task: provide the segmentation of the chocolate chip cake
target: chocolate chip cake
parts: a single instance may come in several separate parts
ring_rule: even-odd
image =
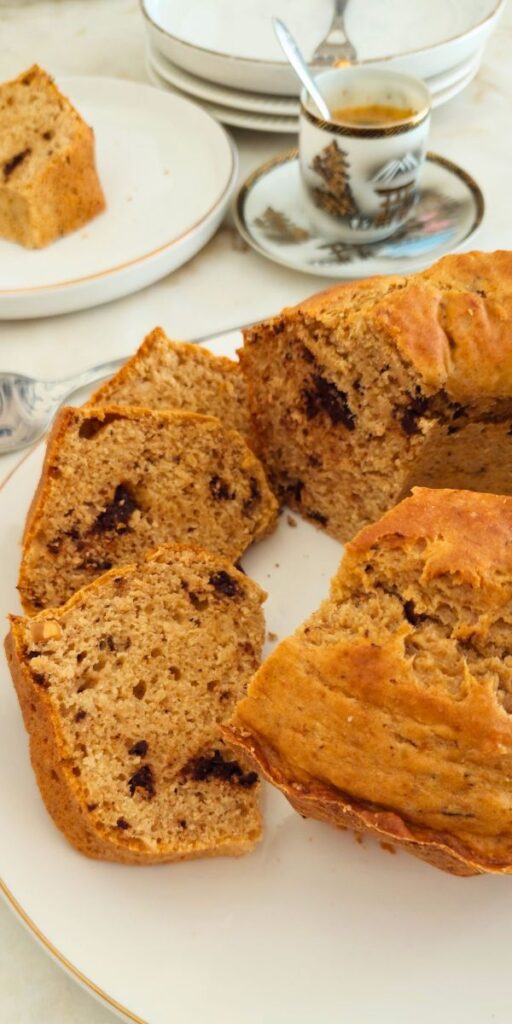
[[[164,542],[194,543],[235,561],[251,543],[269,532],[276,523],[277,504],[269,488],[261,465],[238,432],[225,430],[218,419],[185,412],[159,412],[122,406],[85,406],[80,409],[66,408],[59,413],[49,442],[41,480],[30,510],[24,536],[19,586],[23,607],[27,613],[62,604],[78,589],[109,568],[134,561]]]
[[[219,557],[191,547],[166,546],[142,563],[111,571],[74,595],[65,606],[27,618],[13,616],[6,651],[30,739],[32,764],[48,811],[75,848],[92,857],[128,863],[148,864],[204,856],[246,853],[261,835],[257,774],[223,742],[219,727],[233,711],[259,661],[265,631],[261,605],[265,594],[256,584]]]
[[[0,85],[0,237],[16,242],[29,248],[39,248],[82,226],[105,209],[105,200],[96,169],[94,133],[44,70],[35,65],[14,80]]]
[[[302,814],[360,831],[367,829],[443,869],[462,876],[483,872],[512,872],[512,497],[464,491],[420,488],[349,542],[328,599],[294,634],[280,644],[256,674],[225,735],[239,746]]]
[[[409,493],[414,485],[458,488],[512,494],[512,252],[474,253],[447,256],[425,272],[408,277],[382,277],[336,286],[245,332],[240,360],[247,383],[258,452],[281,499],[338,539],[345,540]]]
[[[226,428],[239,430],[245,435],[249,434],[249,417],[245,382],[238,363],[230,359],[214,355],[206,349],[195,344],[169,340],[162,328],[157,327],[146,337],[133,357],[108,381],[93,394],[89,403],[145,406],[152,409],[181,409],[218,417]]]

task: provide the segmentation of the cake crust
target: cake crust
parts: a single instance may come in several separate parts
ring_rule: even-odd
[[[373,831],[431,863],[455,874],[512,873],[512,663],[509,653],[512,636],[512,498],[503,496],[420,488],[347,545],[345,558],[332,582],[330,596],[294,635],[281,643],[257,673],[225,733],[290,800],[299,811],[343,827]]]

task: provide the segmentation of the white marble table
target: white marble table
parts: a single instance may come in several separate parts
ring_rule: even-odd
[[[161,323],[172,336],[193,338],[264,317],[324,286],[328,282],[277,267],[246,248],[228,220],[204,251],[181,270],[139,293],[103,307],[53,319],[0,323],[0,367],[43,376],[63,376],[102,360],[132,351],[151,327]],[[97,74],[145,80],[143,28],[136,0],[0,0],[0,81],[9,78],[36,60],[55,74]],[[512,200],[509,188],[512,147],[509,124],[512,89],[512,11],[509,7],[487,50],[479,75],[465,92],[434,114],[430,148],[460,163],[478,179],[486,198],[486,216],[475,245],[483,249],[512,247]],[[8,908],[0,903],[0,1021],[4,1024],[107,1024],[115,1019],[110,1011],[99,1005],[62,972],[34,942]],[[242,175],[274,153],[294,145],[290,136],[254,135],[237,131]],[[19,456],[0,457],[0,481],[16,463]]]

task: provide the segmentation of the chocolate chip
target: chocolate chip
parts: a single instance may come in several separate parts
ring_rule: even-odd
[[[44,674],[35,672],[37,673],[32,673],[34,682],[38,685],[42,686],[46,688],[49,685]]]
[[[316,511],[310,510],[305,510],[305,514],[311,519],[319,523],[320,525],[327,526],[329,521],[326,516]]]
[[[148,750],[148,743],[144,740],[140,740],[131,747],[128,752],[131,755],[143,757],[145,756]]]
[[[116,827],[122,830],[126,830],[126,829],[130,828],[130,826],[128,822],[123,817],[119,817],[116,823]]]
[[[78,541],[80,538],[80,534],[79,530],[75,527],[71,527],[68,531],[65,532],[65,536],[69,537],[72,541]]]
[[[229,490],[228,484],[217,475],[215,475],[210,478],[209,485],[210,492],[214,500],[232,500],[234,496]]]
[[[404,614],[407,621],[414,626],[423,621],[428,617],[425,614],[417,613],[415,607],[413,600],[408,600],[403,603]]]
[[[76,655],[76,660],[79,665],[86,657],[87,655],[87,652],[84,651],[80,652]]]
[[[447,429],[447,433],[448,435],[452,435],[458,433],[460,428],[456,426],[453,425],[449,425]]]
[[[294,498],[297,502],[301,503],[302,492],[304,487],[304,483],[300,480],[298,480],[293,483],[286,485],[285,490],[285,494],[287,494]]]
[[[97,809],[98,804],[96,803],[89,803],[85,806],[87,806],[87,810],[90,812],[92,812]]]
[[[419,395],[411,399],[410,403],[402,413],[401,418],[401,424],[405,434],[411,436],[421,432],[417,422],[419,418],[424,416],[428,409],[429,403],[428,398]]]
[[[366,564],[364,568],[364,572],[366,573],[370,573],[374,571],[374,569],[373,565],[369,564]]]
[[[450,409],[452,416],[454,420],[459,418],[464,415],[465,415],[466,411],[466,407],[460,404],[455,402],[450,404]]]
[[[77,570],[93,570],[97,572],[102,572],[110,570],[113,565],[112,561],[107,559],[99,559],[91,556],[84,559],[77,565]]]
[[[58,554],[60,550],[62,543],[62,538],[58,538],[49,542],[47,545],[47,549],[50,553],[54,554]]]
[[[87,713],[85,710],[81,709],[75,714],[75,719],[74,717],[75,722],[79,722],[86,718]]]
[[[315,358],[313,354],[306,346],[302,346],[301,353],[303,359],[310,364],[312,364],[315,362]]]
[[[125,418],[121,414],[115,413],[108,413],[104,418],[92,417],[83,420],[79,428],[78,434],[80,438],[89,440],[93,438],[103,429],[111,423],[117,420]]]
[[[197,781],[206,781],[212,778],[221,779],[225,781],[234,782],[245,788],[249,788],[257,782],[258,777],[255,772],[244,773],[238,762],[225,760],[219,750],[215,750],[212,756],[206,757],[199,757],[189,762],[183,769],[183,774]]]
[[[31,153],[31,148],[26,148],[15,155],[9,160],[4,163],[3,168],[3,172],[4,180],[7,180],[14,171]]]
[[[119,532],[129,530],[129,521],[133,513],[138,507],[137,503],[127,487],[123,484],[119,484],[116,488],[112,502],[98,515],[91,527],[91,533],[102,533],[115,530]]]
[[[313,419],[323,411],[327,414],[334,425],[341,423],[349,430],[354,431],[356,424],[356,418],[349,405],[347,393],[338,389],[335,384],[318,375],[313,375],[310,388],[305,388],[302,393],[305,404],[306,415],[308,419]]]
[[[178,823],[181,829],[186,830],[188,826],[187,825],[187,821],[184,819],[180,819]]]
[[[128,781],[129,790],[132,797],[134,796],[136,789],[140,789],[146,792],[148,799],[152,799],[155,794],[154,780],[152,770],[149,765],[143,765],[138,769]]]
[[[42,133],[42,138],[46,140],[46,141],[50,141],[54,136],[54,132],[51,130],[47,130],[43,132]]]
[[[244,514],[247,514],[252,511],[255,506],[261,501],[261,492],[257,480],[253,477],[251,477],[249,482],[250,486],[250,495],[243,503],[242,509]]]
[[[40,651],[36,650],[31,650],[26,652],[26,658],[29,660],[40,656]]]
[[[234,597],[240,594],[240,587],[233,577],[223,570],[222,570],[209,576],[209,582],[212,587],[213,586],[216,591],[228,597]]]

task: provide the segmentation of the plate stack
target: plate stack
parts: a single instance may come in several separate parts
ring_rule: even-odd
[[[230,125],[264,131],[296,133],[299,104],[297,82],[273,34],[271,16],[280,16],[289,26],[310,63],[317,46],[327,35],[333,14],[333,0],[214,0],[140,0],[147,33],[147,69],[150,80],[158,87],[196,98],[217,120]],[[444,103],[464,89],[477,73],[485,44],[503,8],[505,0],[400,0],[350,0],[345,17],[346,32],[356,49],[360,63],[390,68],[419,76],[429,85],[434,108]]]

